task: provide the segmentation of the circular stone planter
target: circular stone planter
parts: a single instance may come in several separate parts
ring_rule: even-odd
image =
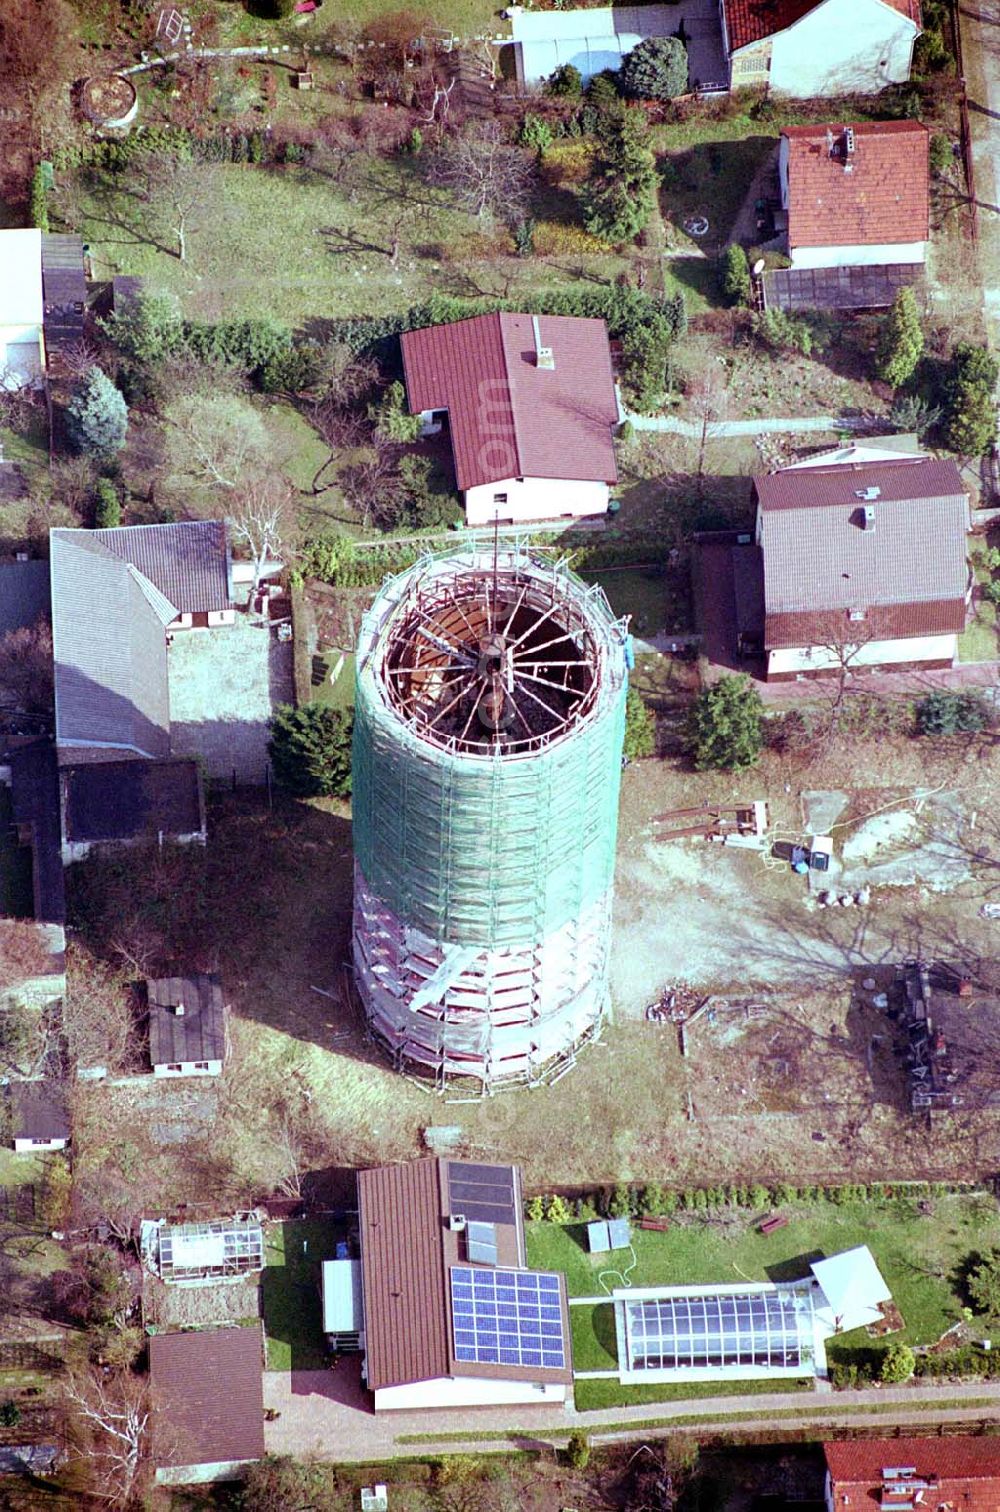
[[[80,107],[86,118],[95,124],[103,127],[120,128],[130,125],[135,119],[138,112],[138,97],[136,89],[130,79],[118,74],[108,74],[89,77],[82,86],[80,96]]]

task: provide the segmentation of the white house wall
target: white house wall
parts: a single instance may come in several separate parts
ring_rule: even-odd
[[[910,74],[913,47],[918,31],[914,24],[882,0],[826,0],[793,25],[773,37],[769,81],[771,92],[804,98],[859,93],[877,93],[889,84],[906,81]]]
[[[173,1078],[191,1076],[219,1076],[222,1071],[222,1060],[211,1060],[205,1063],[199,1062],[183,1062],[178,1065],[174,1063],[156,1065],[153,1069],[154,1076],[166,1078]]]
[[[39,387],[43,381],[44,351],[41,328],[34,324],[0,326],[0,385],[13,390],[21,383]]]
[[[862,646],[850,664],[851,668],[927,662],[954,662],[957,656],[957,637],[954,633],[935,636],[905,638],[870,642]],[[803,673],[815,673],[836,668],[841,664],[835,652],[827,647],[775,648],[768,653],[768,677]]]
[[[375,1411],[432,1408],[480,1406],[511,1404],[558,1405],[566,1402],[566,1386],[562,1384],[539,1384],[528,1381],[495,1380],[469,1377],[448,1377],[379,1389],[374,1392]]]
[[[495,520],[515,522],[546,520],[569,516],[573,518],[604,515],[607,510],[609,498],[608,483],[585,480],[567,480],[526,477],[522,479],[512,478],[468,489],[465,493],[466,524],[471,525],[492,525]],[[506,501],[497,501],[496,495],[506,494]]]
[[[790,248],[791,266],[796,269],[828,268],[898,264],[924,264],[926,252],[926,243],[921,241],[911,243],[796,247]]]
[[[28,1138],[15,1138],[13,1142],[14,1151],[18,1153],[37,1153],[47,1151],[56,1151],[65,1149],[68,1141],[64,1138],[45,1140],[36,1140]]]

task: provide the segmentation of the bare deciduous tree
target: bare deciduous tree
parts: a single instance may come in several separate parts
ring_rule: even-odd
[[[64,1394],[76,1428],[76,1452],[90,1466],[98,1495],[113,1506],[125,1506],[137,1492],[144,1465],[150,1414],[147,1388],[144,1378],[123,1370],[107,1375],[97,1369],[69,1371],[64,1380]]]
[[[189,236],[200,228],[200,224],[218,206],[217,175],[211,165],[177,158],[168,154],[150,153],[142,156],[137,170],[140,193],[149,210],[175,242],[174,255],[181,261],[187,261]]]
[[[240,488],[236,506],[229,518],[232,536],[248,548],[253,566],[252,592],[256,592],[267,561],[279,557],[292,512],[293,490],[285,478],[270,476],[250,480]]]
[[[428,166],[428,182],[448,191],[458,206],[476,217],[483,226],[497,219],[513,224],[523,218],[535,169],[527,153],[506,143],[499,122],[487,121],[470,127],[460,135],[449,139],[433,154]]]
[[[697,428],[696,445],[696,474],[699,492],[703,492],[708,443],[720,435],[720,427],[728,412],[729,393],[725,380],[719,371],[714,367],[707,370],[692,381],[689,391],[689,406],[693,420]]]
[[[178,446],[172,448],[175,475],[192,477],[199,482],[231,490],[238,488],[250,478],[259,474],[267,459],[268,437],[262,418],[249,402],[238,394],[221,392],[214,394],[191,393],[182,396],[169,408],[168,423]]]
[[[43,619],[32,626],[21,626],[0,637],[0,707],[12,708],[22,712],[44,714],[53,710],[53,692],[52,634],[48,621]]]
[[[72,1061],[81,1069],[103,1066],[114,1076],[129,1067],[137,1056],[134,1028],[128,989],[96,960],[86,958],[82,947],[71,943],[67,950],[68,991],[63,1003],[62,1018],[67,1048]]]

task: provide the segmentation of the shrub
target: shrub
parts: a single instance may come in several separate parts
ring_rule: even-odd
[[[982,597],[995,606],[1000,606],[1000,579],[994,579],[981,585],[980,590]]]
[[[591,77],[586,90],[587,101],[590,106],[599,111],[615,105],[621,97],[620,77],[617,71],[606,69]]]
[[[21,1419],[21,1410],[16,1400],[9,1398],[0,1403],[0,1425],[7,1428],[17,1427]]]
[[[412,129],[406,143],[406,150],[410,155],[415,156],[419,155],[423,148],[424,142],[423,134],[418,127],[414,126]]]
[[[982,699],[976,694],[940,691],[929,694],[919,701],[916,707],[917,728],[921,735],[946,736],[958,733],[973,733],[983,730],[989,722],[989,711]]]
[[[664,1199],[665,1195],[662,1186],[658,1183],[648,1183],[643,1190],[639,1202],[639,1213],[643,1216],[660,1216],[664,1214]]]
[[[946,424],[946,440],[952,449],[967,456],[982,455],[993,446],[996,435],[996,410],[994,396],[998,374],[998,363],[987,348],[967,342],[956,343],[952,356],[952,369],[946,384],[947,419]]]
[[[30,218],[32,226],[45,233],[49,233],[48,196],[48,182],[41,164],[36,166],[32,176],[30,196]]]
[[[369,407],[369,416],[379,436],[385,439],[400,443],[410,443],[419,437],[421,425],[420,417],[408,413],[405,389],[403,383],[397,380],[390,384],[378,401]]]
[[[904,286],[897,291],[891,307],[882,322],[876,359],[876,370],[878,378],[896,388],[905,383],[913,374],[923,354],[924,336],[915,294],[910,286]]]
[[[518,222],[514,227],[512,231],[515,252],[518,257],[525,258],[532,256],[535,250],[535,238],[536,224],[533,218],[529,217]]]
[[[309,704],[299,708],[288,705],[279,706],[270,722],[270,738],[268,746],[275,778],[279,785],[300,796],[347,796],[351,789],[351,747],[353,716],[350,712],[334,710],[318,704]]]
[[[571,1215],[569,1208],[562,1196],[558,1194],[553,1194],[547,1200],[545,1215],[547,1221],[554,1224],[564,1224],[570,1221]]]
[[[627,690],[625,713],[625,728],[623,752],[628,761],[652,756],[655,751],[655,722],[651,713],[638,690],[631,685]]]
[[[941,416],[940,408],[929,403],[918,394],[902,394],[895,397],[889,412],[889,420],[895,429],[902,432],[914,432],[920,439],[936,424]]]
[[[97,479],[94,515],[94,528],[99,529],[115,528],[121,525],[121,502],[117,487],[112,479],[106,476]]]
[[[954,57],[947,48],[939,30],[925,30],[917,40],[914,49],[914,70],[919,73],[927,73],[942,72],[954,66]]]
[[[558,66],[545,82],[545,92],[553,97],[560,98],[579,99],[582,94],[582,74],[572,63]]]
[[[688,58],[686,46],[679,37],[648,37],[634,47],[624,58],[620,71],[622,92],[633,99],[663,101],[672,99],[686,91],[688,79]]]
[[[720,278],[722,293],[730,305],[746,304],[749,300],[751,288],[750,267],[745,249],[737,243],[730,243],[721,255],[720,264]]]
[[[588,1436],[580,1431],[574,1431],[568,1438],[566,1448],[566,1460],[573,1469],[584,1470],[590,1462],[591,1452]]]
[[[303,342],[277,351],[269,357],[260,369],[259,378],[260,387],[266,392],[294,395],[306,393],[317,385],[322,375],[322,365],[320,349],[315,342]]]
[[[994,1248],[980,1256],[974,1257],[977,1262],[968,1269],[966,1277],[966,1287],[970,1297],[978,1312],[992,1317],[1000,1316],[1000,1249]]]
[[[901,1384],[909,1380],[914,1375],[916,1362],[913,1350],[902,1341],[892,1341],[884,1353],[879,1371],[881,1382],[888,1384]]]
[[[111,457],[124,446],[128,422],[128,412],[124,397],[102,370],[94,365],[76,384],[66,408],[66,427],[71,444],[81,453],[101,458]]]
[[[553,139],[552,127],[544,117],[529,113],[525,117],[521,125],[518,138],[521,145],[536,152],[541,159],[552,143]]]
[[[607,1204],[607,1216],[611,1218],[626,1218],[632,1215],[633,1196],[630,1187],[625,1183],[619,1183],[614,1188],[609,1197]]]
[[[161,363],[164,358],[180,351],[184,342],[184,328],[178,307],[170,295],[156,292],[141,292],[101,324],[103,331],[127,361],[143,365]]]
[[[626,418],[619,426],[617,432],[618,439],[626,443],[632,440],[635,434],[635,428],[633,422]]]
[[[811,354],[813,346],[813,334],[809,323],[804,319],[791,316],[777,307],[771,307],[762,313],[755,313],[752,321],[754,333],[764,344],[776,350],[796,350],[806,357]]]
[[[754,765],[763,747],[762,705],[759,693],[745,674],[723,675],[715,685],[702,689],[692,707],[688,727],[688,737],[696,768],[700,770],[711,768],[734,770]]]
[[[540,1222],[544,1220],[545,1214],[545,1207],[544,1200],[541,1195],[537,1195],[528,1200],[526,1207],[526,1215],[529,1221],[534,1222]]]
[[[947,135],[936,133],[931,136],[929,147],[929,156],[930,166],[933,172],[941,174],[951,167],[954,161],[951,139]]]

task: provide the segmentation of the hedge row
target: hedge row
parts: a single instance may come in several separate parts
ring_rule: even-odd
[[[1000,1351],[985,1351],[973,1345],[966,1345],[939,1353],[914,1353],[913,1379],[938,1380],[954,1378],[1000,1380]],[[830,1381],[837,1389],[855,1389],[883,1379],[884,1360],[888,1349],[864,1348],[852,1352],[850,1358],[830,1361]]]
[[[676,1212],[692,1212],[723,1208],[758,1213],[799,1203],[827,1202],[835,1205],[900,1198],[912,1199],[982,1189],[974,1183],[907,1182],[899,1183],[853,1183],[833,1186],[811,1185],[723,1185],[675,1190],[654,1183],[643,1186],[618,1185],[602,1188],[574,1199],[554,1194],[533,1196],[524,1205],[528,1220],[561,1223],[591,1220],[600,1216],[621,1217],[668,1216]]]

